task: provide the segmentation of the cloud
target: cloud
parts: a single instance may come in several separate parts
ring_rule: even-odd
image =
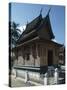
[[[24,25],[23,27],[24,31],[26,29],[26,25]]]
[[[17,28],[21,30],[21,34],[26,28],[26,25],[22,25],[24,26],[20,26]]]
[[[52,41],[57,42],[57,40],[56,39],[52,39]]]

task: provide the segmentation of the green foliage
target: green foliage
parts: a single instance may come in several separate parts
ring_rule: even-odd
[[[11,41],[10,45],[11,43],[11,48],[15,47],[16,45],[16,43],[20,36],[20,32],[21,32],[18,28],[19,24],[17,24],[14,22],[9,22],[9,30],[10,36],[9,37],[10,39],[9,40]]]

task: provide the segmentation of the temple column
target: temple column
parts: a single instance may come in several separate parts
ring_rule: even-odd
[[[36,66],[40,66],[40,59],[38,53],[38,44],[36,42],[36,55],[37,59],[36,57],[36,63],[35,61],[36,65]]]
[[[38,59],[38,44],[36,42],[36,53]]]
[[[32,46],[30,47],[31,51],[30,49],[31,53],[31,57],[30,55],[31,60],[34,60],[32,61],[34,66],[35,66],[35,60],[33,56],[33,50]]]

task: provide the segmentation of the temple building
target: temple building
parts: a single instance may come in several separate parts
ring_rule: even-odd
[[[62,45],[58,43],[53,41],[53,40],[55,37],[52,30],[50,19],[49,13],[49,11],[45,17],[42,17],[42,16],[41,12],[38,17],[37,17],[29,23],[27,23],[26,28],[23,32],[19,39],[18,38],[17,44],[15,48],[13,50],[15,54],[14,63],[13,68],[14,68],[16,72],[16,76],[20,77],[25,78],[25,72],[29,73],[28,74],[28,79],[32,81],[32,80],[37,82],[41,82],[41,78],[40,80],[41,75],[45,74],[47,71],[49,67],[58,67],[59,61],[59,49]]]

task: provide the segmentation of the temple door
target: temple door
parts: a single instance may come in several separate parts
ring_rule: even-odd
[[[54,65],[53,64],[53,51],[52,50],[48,50],[48,66]]]

